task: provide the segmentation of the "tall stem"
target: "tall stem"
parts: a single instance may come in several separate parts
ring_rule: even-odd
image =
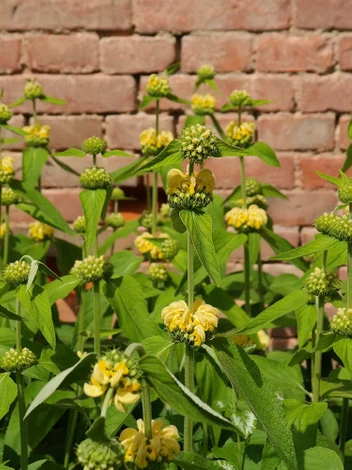
[[[35,99],[32,101],[33,105],[33,117],[34,125],[38,124],[37,123],[37,114],[36,105],[36,101]]]
[[[264,301],[263,280],[262,260],[261,259],[261,251],[259,248],[258,259],[257,257],[258,275],[258,292],[260,301],[263,305]]]
[[[6,206],[5,218],[5,222],[6,226],[5,225],[4,245],[4,255],[3,262],[5,266],[8,262],[9,246],[9,236],[10,232],[9,219],[9,213],[10,207],[8,206]]]
[[[67,435],[65,447],[64,466],[65,469],[69,469],[71,452],[76,428],[78,419],[78,411],[76,410],[70,410],[68,424],[68,433]]]
[[[314,352],[314,362],[313,389],[313,403],[319,402],[320,398],[320,382],[321,376],[322,354],[322,350]],[[323,329],[324,315],[324,298],[321,296],[317,296],[316,299],[317,321],[316,327],[315,342],[315,346],[317,346],[319,342],[320,336]]]
[[[93,301],[94,323],[94,352],[98,355],[100,355],[101,351],[100,332],[100,295],[99,282],[94,282],[93,285]]]
[[[347,431],[348,425],[349,403],[349,399],[347,398],[343,398],[342,405],[340,420],[339,446],[340,451],[343,457],[343,462],[345,458],[345,448]]]
[[[250,267],[249,244],[248,239],[244,245],[244,271],[245,293],[245,308],[248,316],[251,316],[250,291]],[[245,166],[244,157],[240,157],[241,186],[242,199],[243,203],[243,209],[247,209],[246,194],[246,187]],[[239,117],[240,120],[240,114]]]
[[[96,155],[92,155],[93,159],[93,166],[96,167],[97,165],[97,156]]]
[[[152,200],[152,235],[155,236],[156,234],[157,229],[157,225],[158,193],[158,173],[155,171],[153,171],[153,177]],[[159,101],[157,98],[156,103],[156,117],[155,126],[156,140],[157,142],[159,131]]]
[[[107,411],[109,407],[114,391],[114,387],[110,387],[106,394],[101,411],[101,415],[102,417],[106,417]]]
[[[145,430],[145,436],[149,441],[152,437],[152,413],[149,386],[145,380],[142,380],[142,400],[143,418]]]

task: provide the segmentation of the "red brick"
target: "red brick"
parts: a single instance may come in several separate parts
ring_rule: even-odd
[[[329,150],[334,147],[334,116],[330,113],[326,115],[313,115],[307,116],[297,115],[282,115],[260,116],[258,120],[258,138],[272,146],[276,150],[293,150],[297,149],[304,150],[309,150],[316,149],[320,151]]]
[[[352,29],[351,17],[352,15],[352,3],[348,0],[296,0],[296,26],[300,28],[313,29]]]
[[[351,71],[352,69],[352,36],[342,36],[344,37],[340,37],[338,45],[339,49],[339,58],[340,68],[343,70]]]
[[[82,113],[129,112],[135,110],[135,82],[132,76],[118,76],[114,77],[97,74],[88,76],[80,75],[75,76],[45,75],[40,76],[39,81],[42,85],[46,94],[67,100],[67,104],[62,106],[39,102],[37,111],[58,114],[65,113]],[[6,92],[6,102],[13,102],[22,96],[26,79],[31,77],[27,76],[0,77],[0,89],[3,88]],[[16,112],[32,112],[31,103],[27,103],[16,108]]]
[[[301,236],[301,245],[307,244],[308,243],[314,239],[316,234],[318,234],[317,230],[313,227],[303,227],[300,234]]]
[[[31,70],[42,72],[77,73],[85,73],[92,72],[98,68],[98,61],[99,39],[97,35],[86,33],[79,33],[72,35],[37,35],[27,37],[25,44],[26,62]]]
[[[328,37],[315,35],[306,37],[302,36],[271,36],[259,36],[257,44],[256,62],[257,66],[257,70],[267,72],[298,72],[302,71],[325,72],[334,65],[334,56],[332,44]]]
[[[289,199],[290,200],[274,199],[270,199],[268,214],[272,217],[275,224],[286,226],[312,225],[316,218],[323,213],[333,210],[337,202],[336,192],[330,191],[314,190],[316,191],[295,191],[286,193]]]
[[[335,186],[319,176],[316,172],[317,171],[337,177],[339,176],[339,171],[342,167],[346,156],[341,155],[327,154],[319,154],[321,155],[300,158],[299,165],[301,172],[301,178],[302,188],[307,189],[327,188],[332,189],[336,189],[336,186]]]
[[[0,37],[0,50],[2,51],[0,55],[0,73],[11,73],[15,71],[20,69],[21,42],[22,41],[18,38],[10,36]]]
[[[268,273],[276,277],[277,276],[281,274],[293,274],[298,276],[302,276],[302,271],[295,266],[289,264],[279,263],[267,263],[263,264],[263,271]]]
[[[131,28],[132,24],[132,15],[131,0],[59,0],[48,0],[44,2],[40,0],[3,0],[0,4],[0,29],[7,30],[19,30],[23,31],[36,29],[41,30],[62,30],[84,28],[87,30],[127,30]]]
[[[139,113],[135,115],[130,115],[108,116],[106,119],[106,137],[109,147],[113,148],[128,149],[140,149],[139,135],[144,130],[151,127],[155,127],[155,117],[152,115],[148,115],[144,113]],[[168,130],[174,132],[173,117],[165,114],[161,114],[159,120],[160,130]]]
[[[302,77],[300,84],[300,92],[299,107],[304,112],[324,112],[330,110],[335,110],[341,112],[349,112],[352,108],[352,95],[348,91],[352,86],[352,77],[350,74],[342,73],[334,73],[334,74],[322,77],[315,76],[311,75]]]
[[[350,116],[341,116],[339,122],[339,133],[338,131],[339,137],[339,147],[344,150],[348,148],[348,147],[352,142],[348,137],[347,133],[350,120]]]
[[[182,50],[181,61],[182,71],[187,72],[194,72],[204,63],[212,64],[217,73],[225,72],[246,71],[252,68],[252,39],[249,34],[241,33],[225,32],[223,33],[205,33],[194,35],[184,36],[182,40]]]
[[[101,68],[105,73],[114,74],[126,74],[149,73],[161,71],[176,60],[175,55],[176,54],[175,47],[176,42],[174,37],[168,36],[164,36],[150,37],[134,35],[126,37],[117,37],[103,38],[100,43]]]
[[[298,339],[296,338],[272,338],[270,342],[269,350],[272,351],[286,351],[291,350],[297,347]]]
[[[265,74],[265,75],[256,74],[250,75],[226,74],[228,75],[219,75],[215,78],[221,94],[216,94],[217,107],[220,107],[227,102],[231,93],[235,89],[245,89],[256,99],[270,99],[274,102],[264,106],[258,107],[259,110],[268,111],[291,111],[294,106],[294,89],[291,77]],[[174,93],[183,98],[190,99],[193,93],[194,86],[196,79],[192,76],[181,74],[177,74],[170,77],[170,82]],[[165,99],[160,104],[162,110],[184,110],[189,109],[189,106],[169,101]],[[140,98],[145,92],[148,77],[142,77],[140,84]],[[152,106],[147,109],[153,109]]]
[[[3,130],[2,133],[2,137],[5,139],[10,138],[14,138],[18,139],[16,143],[9,145],[4,145],[3,148],[8,149],[19,149],[23,148],[23,137],[22,137],[11,132],[7,130]],[[24,120],[23,116],[19,115],[14,115],[9,122],[9,125],[12,125],[16,127],[23,127],[24,125]]]
[[[163,30],[185,32],[197,30],[228,30],[239,29],[255,31],[262,30],[272,30],[288,28],[290,19],[290,4],[288,0],[268,0],[264,2],[259,0],[248,0],[244,2],[236,0],[195,0],[191,3],[187,0],[180,0],[176,2],[171,0],[134,0],[134,21],[137,31],[151,33]]]

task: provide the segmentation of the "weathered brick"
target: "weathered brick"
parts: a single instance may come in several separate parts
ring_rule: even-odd
[[[176,42],[174,37],[168,36],[164,36],[150,37],[134,35],[132,36],[103,38],[100,43],[100,56],[101,68],[105,73],[112,74],[126,74],[149,73],[162,71],[169,65],[175,61],[175,46]]]
[[[293,274],[298,276],[302,276],[302,271],[295,266],[289,264],[279,263],[267,263],[263,264],[263,271],[268,273],[276,277],[277,276],[281,274]]]
[[[268,0],[264,2],[257,0],[249,0],[242,2],[235,0],[195,0],[191,3],[187,0],[180,0],[176,2],[169,0],[134,0],[134,21],[137,31],[150,33],[164,30],[185,32],[197,30],[228,30],[239,29],[255,31],[262,30],[279,30],[288,28],[290,17],[290,5],[288,0]]]
[[[316,218],[323,213],[331,211],[336,205],[337,201],[337,197],[334,191],[314,190],[316,191],[295,191],[286,193],[288,200],[276,199],[270,199],[270,202],[268,212],[275,224],[286,226],[312,225]]]
[[[330,110],[335,110],[341,112],[349,112],[352,108],[352,95],[348,91],[352,85],[352,75],[345,73],[334,73],[334,74],[321,77],[310,75],[302,76],[299,85],[299,107],[304,112],[324,112]]]
[[[276,150],[293,150],[297,149],[304,150],[309,150],[316,149],[320,151],[329,150],[334,147],[334,116],[330,113],[323,115],[311,115],[307,116],[297,115],[282,115],[260,116],[258,120],[258,136],[259,140],[266,142]]]
[[[92,72],[98,68],[98,61],[99,39],[97,35],[92,33],[80,33],[72,35],[51,35],[47,34],[31,36],[27,37],[25,43],[26,62],[29,68],[34,71],[45,72],[74,73],[85,73]]]
[[[339,171],[342,167],[345,159],[344,155],[324,154],[314,156],[304,157],[299,160],[299,167],[301,171],[301,180],[302,188],[307,189],[327,188],[335,190],[336,186],[322,178],[316,173],[317,171],[337,177],[339,176]]]
[[[352,29],[352,24],[350,19],[352,15],[352,3],[348,0],[296,0],[296,26],[300,28],[313,29]]]
[[[256,58],[257,70],[267,72],[298,72],[302,71],[325,72],[334,65],[334,55],[332,41],[326,36],[317,35],[311,36],[285,36],[272,35],[268,36],[259,36],[257,43],[257,49]]]
[[[95,74],[90,76],[80,75],[75,76],[73,75],[41,75],[39,81],[42,85],[46,94],[66,100],[66,105],[60,106],[42,102],[38,103],[38,111],[57,114],[64,113],[82,113],[129,112],[135,110],[135,82],[132,76],[107,76],[100,74]],[[26,82],[26,78],[31,78],[27,75],[23,76],[5,77],[0,77],[0,89],[3,88],[6,92],[6,102],[13,102],[23,95],[23,89]],[[16,108],[16,112],[32,112],[32,104],[28,102]]]
[[[243,33],[224,32],[222,33],[205,33],[194,35],[184,36],[182,39],[182,47],[181,64],[183,72],[195,72],[202,64],[206,63],[212,64],[217,73],[225,72],[246,71],[252,68],[252,39],[250,35]]]
[[[23,31],[36,29],[43,30],[62,30],[82,28],[89,30],[127,30],[131,28],[132,24],[132,15],[131,0],[91,0],[87,1],[75,0],[48,0],[44,2],[40,0],[3,0],[0,4],[0,29],[7,30],[19,30]]]
[[[350,71],[352,70],[352,36],[341,36],[338,43],[339,59],[340,68],[343,70]]]
[[[2,36],[0,39],[0,50],[2,51],[0,55],[0,73],[11,73],[20,69],[21,43],[21,39],[17,37],[9,36]]]
[[[153,126],[155,129],[155,116],[143,113],[139,113],[135,115],[130,115],[108,116],[106,119],[106,136],[107,142],[110,148],[131,149],[141,149],[140,145],[139,136],[142,131]],[[161,114],[159,120],[159,126],[160,130],[168,130],[174,132],[173,117],[165,114]]]
[[[318,233],[316,229],[313,227],[303,227],[300,234],[301,244],[302,245],[306,244],[313,240]]]
[[[348,148],[348,146],[352,143],[347,134],[350,120],[350,116],[341,116],[339,122],[339,128],[338,132],[339,138],[339,147],[344,150]]]

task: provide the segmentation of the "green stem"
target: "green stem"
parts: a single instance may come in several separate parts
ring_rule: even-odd
[[[149,386],[145,380],[143,378],[142,383],[142,400],[143,418],[145,430],[145,436],[149,441],[152,437],[152,414],[150,394]]]
[[[238,466],[239,470],[242,470],[242,460],[241,443],[240,436],[237,432],[237,441],[238,459]]]
[[[352,308],[352,242],[348,242],[348,249],[347,276],[347,308]],[[349,206],[349,219],[352,220],[352,203],[350,203]]]
[[[251,316],[250,291],[250,267],[249,244],[248,239],[244,245],[244,270],[245,292],[245,303],[246,313]],[[243,209],[247,209],[246,196],[246,187],[245,166],[244,157],[239,157],[240,162],[241,184],[241,189],[243,204]]]
[[[25,399],[25,392],[24,379],[22,374],[20,371],[16,371],[16,378],[18,393],[19,420],[20,430],[20,434],[21,460],[21,470],[28,470],[28,435],[27,422],[24,418],[26,412]]]
[[[314,351],[314,364],[313,387],[313,403],[319,402],[320,398],[320,383],[321,375],[322,355],[322,351]],[[317,296],[316,299],[317,321],[316,328],[315,341],[315,345],[317,346],[323,329],[324,315],[324,300],[322,296]]]
[[[114,387],[110,387],[106,394],[102,407],[101,412],[101,417],[106,417],[107,411],[109,407],[114,391]]]
[[[153,177],[152,200],[152,235],[156,237],[157,225],[157,220],[158,198],[158,173],[155,171],[153,171]],[[157,98],[156,103],[156,117],[155,126],[156,140],[158,139],[159,129],[159,101]]]
[[[6,205],[5,220],[6,228],[5,226],[4,246],[4,255],[3,262],[5,266],[8,262],[9,246],[9,244],[10,226],[9,225],[9,213],[10,207]]]
[[[41,192],[42,188],[42,184],[41,177],[40,175],[37,182],[37,188],[38,192]]]
[[[216,118],[214,114],[211,114],[210,117],[216,130],[221,138],[224,140],[226,140],[226,135],[217,119]]]
[[[343,457],[343,462],[345,458],[345,448],[346,440],[348,425],[349,403],[349,399],[348,398],[344,398],[342,402],[342,406],[340,420],[339,446],[340,451]]]
[[[22,348],[21,343],[21,326],[22,326],[20,321],[16,322],[16,347],[17,351],[21,351]],[[16,297],[16,315],[20,316],[21,314],[21,304],[20,304],[18,299]]]
[[[68,470],[69,469],[70,461],[72,446],[75,434],[75,432],[78,420],[78,411],[76,410],[70,410],[69,416],[68,427],[68,433],[65,446],[64,467],[64,468]]]
[[[0,184],[0,228],[2,224],[2,184]],[[1,130],[1,126],[0,128]]]
[[[94,352],[98,355],[100,355],[101,351],[100,332],[100,295],[99,282],[94,282],[93,285],[93,301],[94,323]]]
[[[238,111],[238,126],[240,126],[242,122],[242,106],[239,106]]]
[[[246,194],[246,183],[245,170],[245,166],[244,157],[239,157],[240,163],[241,184],[241,191],[243,203],[242,204],[244,209],[248,208],[247,207]]]
[[[209,431],[208,426],[206,423],[203,423],[203,453],[204,457],[207,457],[208,451],[208,435]]]
[[[150,179],[150,175],[148,172],[146,175],[146,192],[147,206],[147,210],[150,211],[151,211],[151,196]]]
[[[97,156],[96,155],[92,155],[93,159],[93,166],[96,167],[97,165]]]
[[[32,101],[33,105],[33,117],[34,125],[38,124],[37,123],[37,114],[36,105],[36,101],[35,99]]]
[[[264,303],[264,299],[263,280],[263,274],[262,265],[261,254],[261,250],[259,249],[258,257],[257,261],[258,271],[258,290],[259,298],[262,305]]]

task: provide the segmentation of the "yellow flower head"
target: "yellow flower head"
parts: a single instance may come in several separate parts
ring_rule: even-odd
[[[226,128],[226,134],[230,139],[232,144],[242,148],[246,148],[251,144],[253,140],[256,127],[254,123],[250,122],[244,122],[240,125],[232,120]]]
[[[131,428],[124,429],[120,436],[120,441],[126,450],[125,459],[126,463],[134,463],[138,468],[143,469],[153,462],[168,462],[174,459],[174,454],[180,451],[180,447],[177,441],[179,434],[177,428],[172,425],[165,426],[162,419],[152,420],[152,437],[149,441],[145,435],[145,428],[143,420],[139,419],[137,423],[138,430]]]
[[[161,98],[166,96],[171,93],[171,89],[169,81],[167,77],[168,76],[159,76],[155,74],[152,74],[149,78],[146,89],[147,94],[150,96],[157,98]]]
[[[148,240],[150,238],[154,238],[153,235],[148,232],[146,232],[139,236],[135,240],[135,245],[142,254],[150,254],[151,258],[155,260],[161,260],[165,258],[163,251],[158,247]],[[167,233],[162,233],[157,237],[162,239],[165,238],[169,239],[170,237]]]
[[[0,184],[8,183],[9,182],[14,178],[14,167],[13,169],[14,158],[13,158],[9,156],[4,156],[6,157],[0,158]]]
[[[173,302],[168,306],[163,309],[161,313],[161,317],[167,327],[171,332],[177,328],[182,331],[188,331],[192,329],[191,314],[190,310],[186,302],[182,300]]]
[[[51,238],[54,234],[54,229],[50,226],[38,221],[32,222],[34,223],[29,224],[28,233],[29,237],[33,240],[39,242],[39,241],[43,241]]]
[[[270,342],[270,338],[267,333],[263,330],[261,330],[257,332],[257,334],[258,338],[263,349],[267,349],[269,346]]]
[[[38,147],[44,147],[48,145],[50,136],[50,126],[46,125],[42,125],[38,123],[37,124],[23,127],[23,130],[29,134],[25,136],[25,141],[29,146]]]
[[[193,311],[193,321],[195,325],[200,325],[204,331],[208,331],[213,332],[216,327],[218,326],[219,310],[211,305],[207,304],[202,300],[198,300],[194,302]]]
[[[265,210],[261,209],[257,205],[253,204],[247,209],[236,207],[231,210],[225,214],[225,220],[228,225],[232,226],[240,232],[247,232],[255,230],[259,230],[261,227],[266,225],[268,220]]]
[[[197,115],[200,115],[213,114],[215,110],[216,102],[215,97],[208,93],[203,95],[199,94],[194,94],[192,97],[192,108],[193,112]]]
[[[172,132],[164,130],[160,131],[157,136],[155,128],[150,128],[143,131],[140,135],[140,142],[142,150],[143,155],[148,156],[153,156],[157,155],[172,141],[174,137]]]

